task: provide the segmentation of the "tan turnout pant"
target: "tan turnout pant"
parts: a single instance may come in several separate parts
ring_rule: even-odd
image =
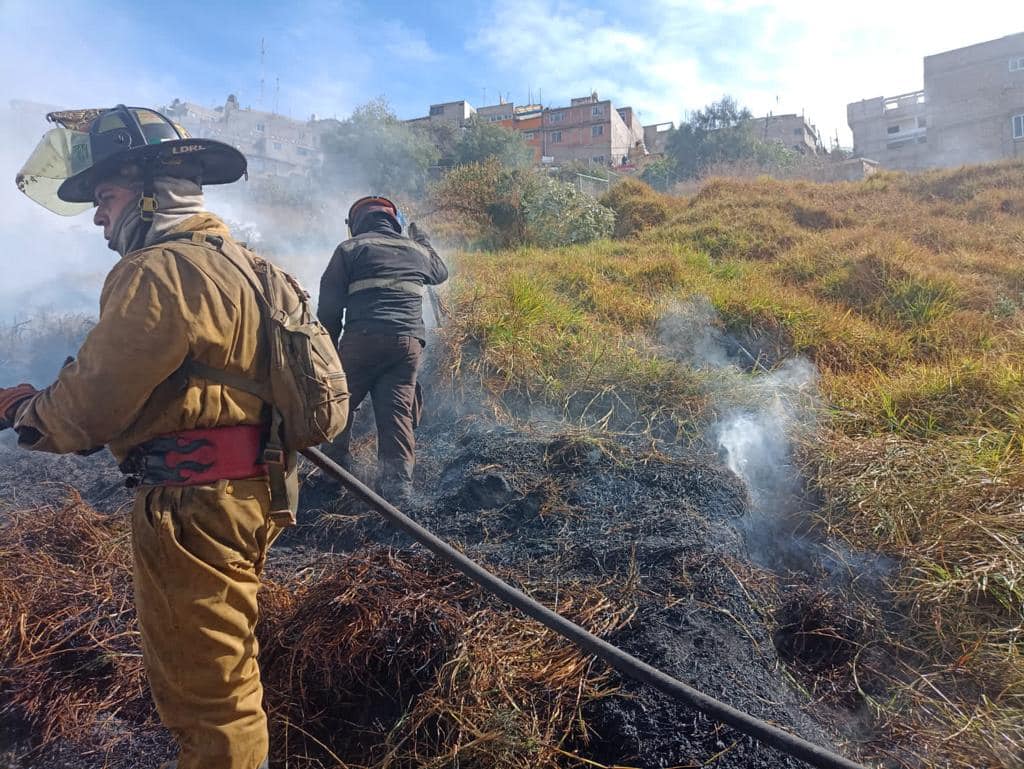
[[[146,669],[160,719],[180,743],[177,769],[257,769],[268,755],[267,718],[262,706],[263,691],[257,661],[258,646],[254,631],[258,616],[257,595],[260,574],[269,546],[281,531],[268,519],[269,487],[265,478],[189,487],[141,487],[133,509],[133,539],[135,595]]]

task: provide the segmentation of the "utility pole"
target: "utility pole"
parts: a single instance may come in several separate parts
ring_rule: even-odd
[[[263,104],[265,81],[265,39],[261,37],[260,44],[260,80],[259,89],[258,108],[262,109]]]

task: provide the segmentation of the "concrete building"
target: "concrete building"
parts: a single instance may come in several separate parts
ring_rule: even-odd
[[[544,109],[542,123],[542,157],[551,163],[578,161],[601,166],[611,166],[620,165],[629,158],[630,151],[638,144],[643,145],[643,128],[635,118],[631,108],[614,109],[610,100],[600,100],[595,92],[589,96],[572,99],[569,107]]]
[[[643,126],[645,147],[651,155],[663,155],[666,151],[668,138],[675,127],[673,121]]]
[[[326,124],[332,121],[317,121],[314,117],[307,121],[298,121],[275,113],[242,108],[232,94],[221,107],[211,108],[177,100],[164,109],[166,115],[184,127],[192,136],[216,139],[233,145],[247,156],[250,177],[304,177],[321,165],[324,156],[320,147],[320,138]]]
[[[764,142],[774,142],[803,155],[817,155],[825,153],[825,149],[816,127],[807,121],[803,115],[787,114],[785,115],[768,115],[764,117],[751,118],[748,122],[757,138]]]
[[[408,122],[428,122],[436,124],[448,124],[460,128],[464,126],[478,112],[466,100],[461,100],[450,102],[430,105],[428,115],[424,118],[418,118]]]
[[[514,104],[507,102],[501,102],[499,104],[481,107],[476,110],[477,119],[485,123],[492,124],[496,123],[503,126],[511,128],[514,121],[514,112],[515,108]]]
[[[926,57],[924,61],[923,90],[892,97],[878,97],[848,104],[848,122],[854,134],[854,154],[876,160],[885,168],[913,170],[987,162],[1024,156],[1024,32]]]
[[[524,140],[534,150],[534,164],[541,164],[543,149],[543,134],[542,130],[543,116],[543,107],[538,104],[531,104],[512,108],[514,117],[512,128],[520,132]]]
[[[641,159],[651,154],[647,143],[652,140],[658,148],[654,152],[664,152],[664,144],[673,123],[642,126],[632,107],[615,108],[610,100],[601,100],[596,93],[572,99],[569,106],[545,108],[538,104],[517,106],[509,101],[476,109],[464,100],[431,105],[428,116],[405,121],[410,124],[445,123],[462,129],[473,118],[491,124],[496,124],[520,132],[527,144],[534,149],[536,163],[550,165],[575,161],[607,167],[636,166]]]

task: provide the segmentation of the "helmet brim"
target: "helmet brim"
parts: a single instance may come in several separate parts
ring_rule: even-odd
[[[187,138],[134,148],[107,158],[101,162],[64,180],[57,191],[58,198],[69,203],[93,203],[95,188],[99,183],[115,176],[122,167],[133,164],[151,164],[153,176],[191,176],[195,168],[199,168],[199,182],[203,185],[228,184],[236,181],[247,173],[247,162],[244,155],[236,148],[223,142],[202,138]]]

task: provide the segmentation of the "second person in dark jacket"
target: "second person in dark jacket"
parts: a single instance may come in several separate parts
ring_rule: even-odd
[[[422,303],[428,286],[445,283],[449,271],[424,234],[411,224],[405,236],[396,204],[383,197],[365,197],[352,205],[347,220],[352,237],[338,245],[321,279],[318,316],[336,342],[340,339],[339,353],[348,378],[353,412],[368,393],[372,400],[378,436],[377,491],[396,502],[407,502],[412,489],[412,477],[415,461],[414,414],[416,407],[416,378],[425,339]],[[350,464],[351,418],[347,429],[334,441],[334,452],[343,464]]]

